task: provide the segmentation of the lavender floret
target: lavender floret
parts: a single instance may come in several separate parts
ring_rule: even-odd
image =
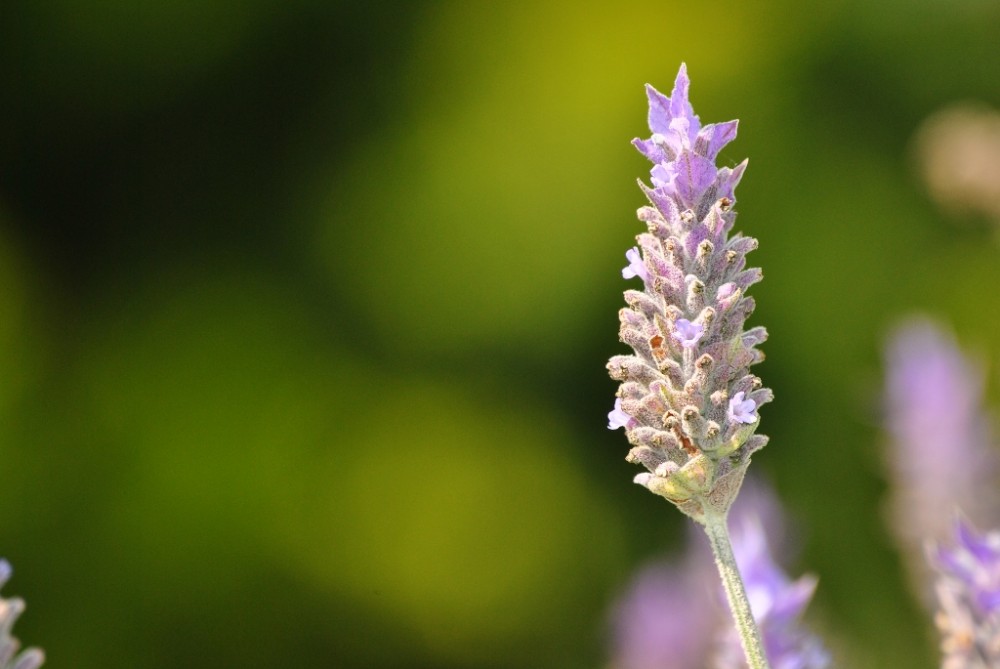
[[[629,262],[629,265],[622,269],[622,274],[623,278],[628,279],[639,277],[646,283],[650,281],[650,276],[648,270],[643,262],[641,255],[637,247],[634,247],[625,252],[626,258]]]
[[[727,414],[731,421],[747,424],[754,423],[757,419],[757,415],[755,414],[756,404],[752,399],[744,399],[745,393],[741,391],[736,393],[730,401]]]

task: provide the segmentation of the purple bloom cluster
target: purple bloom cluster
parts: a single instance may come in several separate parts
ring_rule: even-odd
[[[930,558],[937,570],[936,591],[940,607],[935,621],[943,636],[942,649],[944,654],[943,669],[991,669],[1000,666],[1000,532],[979,534],[963,521],[958,521],[956,529],[956,542],[952,547],[932,547]]]
[[[746,661],[734,628],[726,613],[711,555],[703,536],[692,531],[688,551],[680,563],[655,562],[640,571],[613,613],[613,642],[611,666],[615,669],[746,669]],[[810,575],[791,581],[772,558],[768,545],[781,549],[784,521],[779,504],[770,491],[758,485],[751,485],[736,501],[732,510],[733,546],[772,669],[825,669],[831,662],[820,641],[801,625],[800,618],[812,595],[817,581]]]
[[[20,642],[11,634],[12,626],[25,608],[24,602],[18,598],[6,599],[0,596],[0,669],[35,669],[44,663],[44,655],[40,649],[30,648],[19,654]],[[0,560],[0,588],[4,585],[12,574],[12,568],[6,560]]]
[[[963,355],[952,337],[929,319],[920,318],[903,325],[894,332],[887,347],[886,424],[889,434],[888,461],[893,483],[890,524],[902,546],[915,583],[922,595],[932,579],[937,602],[935,621],[942,635],[943,669],[985,669],[1000,666],[1000,530],[979,535],[972,526],[1000,527],[1000,505],[997,494],[997,478],[1000,467],[984,405],[983,375]],[[924,545],[933,574],[926,563],[914,559]]]
[[[609,428],[625,427],[632,448],[627,459],[645,466],[648,472],[637,476],[635,481],[666,498],[697,520],[708,506],[724,514],[738,490],[751,455],[765,444],[768,438],[753,434],[759,422],[757,409],[773,395],[748,368],[764,358],[756,346],[767,338],[763,327],[744,330],[744,322],[756,306],[745,290],[763,276],[758,268],[745,268],[745,255],[757,247],[756,239],[730,234],[734,224],[734,190],[746,167],[746,160],[733,168],[715,166],[717,153],[736,136],[737,121],[702,126],[688,100],[689,79],[682,64],[670,98],[648,85],[650,139],[636,139],[633,143],[652,163],[650,187],[639,182],[650,203],[637,212],[649,231],[637,236],[638,246],[628,250],[622,277],[642,279],[642,290],[625,290],[626,307],[620,311],[620,339],[631,346],[635,354],[614,356],[607,365],[612,378],[621,382],[614,410],[609,415]]]

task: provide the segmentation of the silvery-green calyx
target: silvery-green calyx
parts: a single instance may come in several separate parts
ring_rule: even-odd
[[[754,434],[759,422],[758,408],[773,396],[748,369],[764,357],[756,347],[768,337],[764,327],[744,328],[755,304],[745,291],[763,277],[759,268],[746,268],[746,254],[758,247],[755,239],[733,233],[735,189],[746,167],[746,160],[732,168],[715,166],[718,152],[736,136],[737,121],[702,126],[688,100],[689,79],[682,64],[670,98],[648,85],[650,138],[632,142],[653,164],[649,185],[639,182],[650,204],[639,209],[638,216],[648,231],[637,236],[637,246],[625,253],[629,265],[622,270],[623,278],[642,280],[642,290],[625,290],[626,307],[620,311],[620,337],[635,353],[613,357],[607,364],[611,377],[621,382],[614,409],[609,415],[609,428],[624,427],[632,447],[627,459],[648,469],[634,480],[663,497],[700,522],[707,511],[724,516],[739,489],[752,453],[766,445],[767,437]]]

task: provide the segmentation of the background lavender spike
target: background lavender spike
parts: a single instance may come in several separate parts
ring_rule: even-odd
[[[12,627],[25,608],[24,602],[18,598],[7,599],[0,596],[0,669],[35,669],[44,663],[44,654],[40,649],[30,648],[19,654],[20,644],[19,640],[12,635]],[[0,559],[0,589],[9,579],[12,573],[12,569],[9,563],[5,560]]]
[[[755,346],[766,339],[766,331],[759,327],[746,334],[743,325],[754,307],[753,299],[745,296],[746,287],[762,278],[758,268],[745,269],[745,255],[756,247],[756,240],[730,234],[734,223],[734,191],[747,162],[733,169],[716,167],[715,159],[721,149],[736,137],[737,121],[702,126],[689,101],[686,67],[682,64],[669,98],[648,85],[650,138],[633,140],[635,147],[654,163],[650,173],[652,188],[640,183],[652,206],[640,208],[638,218],[647,224],[648,232],[637,236],[638,246],[627,251],[623,278],[642,280],[643,291],[626,291],[627,308],[620,310],[620,339],[632,347],[635,355],[614,357],[608,366],[612,377],[622,382],[614,409],[609,416],[609,428],[625,427],[630,442],[655,452],[634,460],[645,465],[649,471],[636,477],[635,481],[672,502],[697,521],[702,519],[707,508],[724,515],[736,494],[753,451],[765,444],[765,439],[750,440],[759,422],[758,407],[771,399],[771,390],[744,386],[749,367],[764,358]],[[659,447],[648,438],[649,429],[673,435]],[[666,468],[654,465],[669,461],[678,466]]]
[[[887,446],[887,460],[892,482],[888,524],[901,545],[914,587],[929,602],[929,576],[923,549],[925,540],[941,541],[951,535],[955,513],[959,510],[980,527],[1000,527],[1000,503],[996,491],[1000,460],[995,450],[988,418],[983,409],[983,375],[965,358],[951,335],[928,318],[915,318],[896,329],[891,335],[886,350],[885,424],[891,438]]]
[[[937,574],[935,586],[939,607],[935,621],[942,635],[943,669],[991,669],[1000,666],[1000,532],[978,533],[963,520],[955,523],[955,540],[947,547],[932,547],[929,552]]]

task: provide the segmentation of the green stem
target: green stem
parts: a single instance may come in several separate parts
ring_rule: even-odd
[[[770,669],[763,647],[761,636],[752,614],[746,593],[732,549],[725,516],[707,512],[704,517],[705,528],[712,548],[734,620],[750,669]]]

